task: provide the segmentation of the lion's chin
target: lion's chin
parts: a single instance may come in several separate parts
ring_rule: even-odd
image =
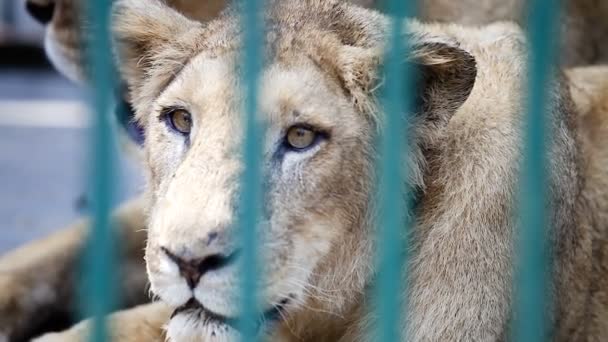
[[[175,309],[167,326],[167,336],[170,341],[207,341],[213,338],[213,341],[235,341],[239,338],[239,334],[237,326],[237,319],[226,317],[210,311],[200,304],[196,299],[192,298],[185,304]],[[277,321],[281,316],[281,312],[289,301],[285,299],[260,316],[258,324],[258,333]]]
[[[202,317],[202,311],[197,311],[191,310],[178,313],[173,316],[166,327],[167,333],[167,337],[169,341],[183,341],[187,342],[210,341],[227,342],[238,341],[239,335],[237,331],[226,323]]]

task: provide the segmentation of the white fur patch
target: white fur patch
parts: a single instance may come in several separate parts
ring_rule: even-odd
[[[187,341],[209,341],[228,342],[237,341],[239,338],[239,334],[229,326],[206,320],[202,317],[199,318],[197,314],[187,314],[179,314],[172,318],[166,327],[168,341],[174,341],[178,342]]]
[[[77,62],[69,60],[62,51],[53,34],[52,30],[47,29],[45,36],[44,45],[46,53],[48,57],[57,70],[71,80],[83,86],[86,83],[81,72],[77,66]]]
[[[306,162],[307,159],[311,157],[320,150],[320,146],[318,145],[303,152],[286,152],[281,166],[283,174],[289,174],[293,172],[296,176],[298,174],[297,170],[299,165]]]
[[[192,297],[192,293],[185,281],[181,277],[165,276],[155,276],[151,284],[151,288],[152,292],[159,296],[165,302],[173,307],[177,307],[182,305],[188,301]]]

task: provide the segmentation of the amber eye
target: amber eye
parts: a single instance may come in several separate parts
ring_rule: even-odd
[[[175,130],[184,135],[190,134],[191,129],[192,125],[192,121],[190,113],[182,109],[176,109],[168,114],[168,118],[171,128]]]
[[[317,140],[317,133],[314,131],[308,128],[300,126],[293,126],[287,132],[286,141],[290,148],[297,150],[302,150],[311,147]]]

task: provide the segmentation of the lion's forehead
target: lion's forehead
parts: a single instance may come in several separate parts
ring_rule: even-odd
[[[261,71],[258,86],[258,102],[259,114],[269,124],[284,124],[295,120],[306,121],[313,124],[325,127],[348,120],[348,116],[354,115],[352,107],[346,96],[335,82],[309,60],[303,57],[293,59],[287,63],[277,61],[265,65]],[[241,115],[244,101],[245,83],[241,77],[242,71],[239,59],[234,53],[218,56],[202,53],[192,59],[175,80],[161,94],[156,102],[157,109],[178,105],[187,107],[196,115],[204,116],[207,120],[214,119],[229,120],[236,125],[238,120],[232,120]]]

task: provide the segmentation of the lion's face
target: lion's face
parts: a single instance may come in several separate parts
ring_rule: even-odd
[[[283,312],[304,303],[315,273],[338,273],[328,261],[360,235],[366,210],[369,166],[370,123],[363,120],[338,86],[328,79],[304,56],[294,57],[291,63],[275,63],[265,68],[261,78],[259,117],[266,129],[257,146],[262,150],[261,170],[264,189],[257,234],[260,257],[259,287],[261,308],[269,314],[279,307]],[[241,209],[239,177],[242,171],[243,130],[240,92],[233,55],[229,53],[221,56],[198,55],[154,102],[146,128],[147,152],[153,201],[146,258],[153,292],[172,305],[179,307],[193,300],[212,313],[229,318],[237,317],[239,309],[239,263],[250,264],[239,253],[242,243],[236,222]],[[198,315],[198,310],[187,310],[185,306],[182,315]],[[186,275],[184,268],[194,267],[191,275]],[[181,261],[189,265],[180,268]],[[188,125],[189,133],[182,133]]]
[[[292,1],[276,1],[268,10],[268,18],[274,19],[264,38],[265,61],[259,80],[258,122],[266,129],[256,142],[260,152],[260,215],[257,223],[258,279],[260,322],[289,321],[296,326],[305,314],[310,319],[335,319],[357,309],[371,280],[373,257],[373,195],[374,135],[381,113],[377,110],[375,90],[381,85],[377,71],[383,50],[384,18],[373,12],[339,2]],[[114,36],[119,48],[122,76],[127,80],[139,123],[145,128],[145,147],[149,180],[150,204],[146,258],[152,292],[176,309],[167,330],[170,338],[182,340],[208,334],[236,333],[231,324],[239,317],[241,298],[239,288],[241,271],[253,261],[244,259],[239,219],[242,209],[244,130],[244,87],[240,79],[241,68],[239,16],[229,12],[206,25],[193,22],[155,1],[127,0],[119,2],[115,13]],[[470,93],[476,75],[475,60],[449,40],[416,34],[410,60],[420,67],[421,87],[416,90],[416,114],[405,125],[419,145],[430,149],[438,131]],[[412,168],[410,183],[421,186],[422,151],[416,147],[401,162]]]

